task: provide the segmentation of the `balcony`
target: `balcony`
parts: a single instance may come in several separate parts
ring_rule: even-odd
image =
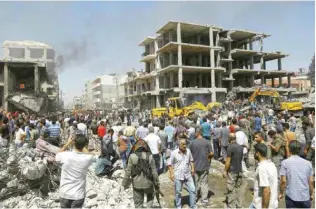
[[[147,51],[142,54],[142,60],[141,58],[140,62],[149,62],[155,59],[156,57],[155,52],[153,51],[151,52]]]

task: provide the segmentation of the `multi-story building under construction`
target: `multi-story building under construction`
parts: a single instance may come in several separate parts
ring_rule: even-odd
[[[178,96],[184,98],[185,106],[196,100],[206,104],[212,101],[223,101],[226,93],[236,86],[245,87],[245,92],[250,92],[255,84],[255,80],[260,79],[263,85],[268,79],[272,79],[272,88],[282,93],[286,92],[295,91],[295,89],[289,88],[277,88],[274,84],[275,79],[279,79],[280,87],[282,84],[282,77],[287,77],[289,86],[291,82],[290,76],[293,74],[286,71],[282,68],[282,59],[289,55],[279,52],[267,52],[263,50],[263,42],[269,35],[262,33],[236,29],[228,30],[212,25],[202,25],[180,22],[170,21],[157,31],[158,36],[154,37],[148,37],[139,44],[145,48],[141,61],[145,63],[145,69],[140,75],[134,76],[130,76],[124,84],[125,90],[125,102],[144,109],[148,109],[163,106],[167,98]],[[273,61],[277,62],[277,69],[267,69],[265,63]]]

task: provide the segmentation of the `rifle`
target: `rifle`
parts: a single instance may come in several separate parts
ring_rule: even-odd
[[[155,188],[155,192],[154,192],[158,203],[161,208],[161,206],[159,194],[163,197],[164,197],[164,195],[159,188],[155,187],[154,190]]]

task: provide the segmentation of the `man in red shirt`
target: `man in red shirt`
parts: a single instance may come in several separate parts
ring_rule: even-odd
[[[102,140],[106,133],[106,129],[104,125],[104,121],[102,121],[101,120],[100,125],[98,128],[98,131],[97,129],[99,139]]]

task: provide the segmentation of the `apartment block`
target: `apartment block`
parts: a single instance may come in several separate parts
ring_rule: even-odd
[[[114,104],[118,105],[119,104],[123,104],[124,98],[124,87],[120,85],[123,81],[125,81],[127,77],[126,75],[120,76],[116,74],[109,74],[107,75],[103,75],[99,76],[94,80],[91,83],[91,90],[92,98],[94,102],[94,108],[99,109],[105,109],[112,108]]]
[[[262,33],[235,29],[229,30],[213,25],[203,25],[188,23],[170,21],[159,29],[156,37],[146,37],[139,45],[145,48],[141,61],[145,64],[144,72],[130,74],[124,85],[125,91],[125,103],[132,104],[143,109],[157,108],[164,106],[166,100],[170,97],[181,96],[184,100],[184,104],[188,105],[195,101],[200,101],[205,104],[212,101],[223,101],[227,92],[231,90],[234,86],[251,87],[255,86],[255,80],[260,79],[262,83],[266,83],[267,79],[272,79],[272,88],[278,91],[295,91],[295,89],[289,88],[277,88],[273,80],[278,79],[280,84],[282,84],[282,77],[287,77],[289,81],[293,73],[286,72],[282,67],[282,59],[289,55],[279,52],[267,52],[263,50],[263,42],[269,35]],[[276,69],[267,69],[266,63],[276,61]]]

